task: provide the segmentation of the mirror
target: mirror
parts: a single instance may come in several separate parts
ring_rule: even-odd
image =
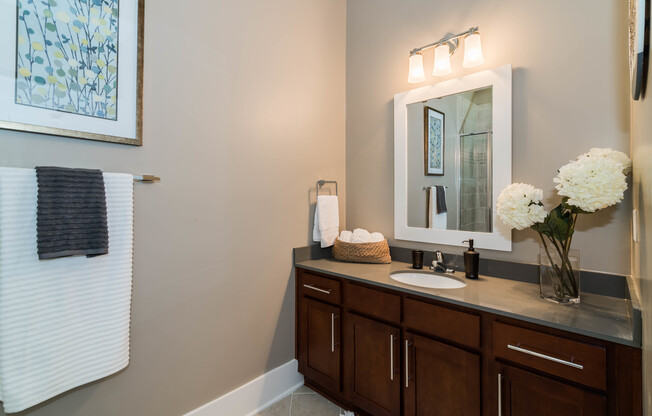
[[[482,232],[491,232],[492,226],[491,164],[492,142],[492,87],[491,86],[407,105],[408,129],[408,226],[415,227]]]
[[[496,217],[494,206],[498,193],[511,182],[511,65],[408,91],[395,96],[395,235],[398,239],[455,245],[462,245],[463,240],[474,237],[477,247],[511,251],[511,232]]]

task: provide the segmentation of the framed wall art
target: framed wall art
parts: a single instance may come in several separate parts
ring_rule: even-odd
[[[444,174],[444,146],[445,124],[445,114],[429,107],[425,107],[424,116],[425,120],[424,127],[424,153],[425,175],[439,176]]]
[[[142,145],[142,91],[144,0],[2,0],[0,4],[0,31],[3,41],[0,45],[0,128],[78,138],[135,145]]]
[[[646,0],[629,0],[629,62],[632,100],[638,100],[643,90],[647,70],[646,65],[646,51],[649,47],[649,40],[645,38],[649,29],[646,30],[646,21],[649,26],[649,17],[646,20],[646,14],[649,16],[649,11],[646,10]]]

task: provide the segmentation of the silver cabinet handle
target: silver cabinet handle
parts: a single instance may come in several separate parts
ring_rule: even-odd
[[[557,363],[565,365],[582,370],[584,366],[570,361],[564,360],[543,354],[539,353],[533,351],[509,344],[508,343],[507,348],[509,349],[540,358],[551,361]]]
[[[335,350],[335,315],[333,312],[331,315],[331,352],[334,352]]]
[[[408,388],[409,386],[409,360],[408,356],[409,346],[409,342],[406,338],[405,343],[405,387]]]
[[[316,287],[312,284],[303,284],[304,287],[310,289],[323,293],[327,294],[331,294],[332,290],[330,289],[327,290]]]
[[[394,340],[394,335],[390,333],[390,379],[392,382],[394,378],[393,373],[394,375],[394,364],[393,360],[394,354],[393,344]]]
[[[498,416],[502,416],[502,375],[500,372],[498,375]]]

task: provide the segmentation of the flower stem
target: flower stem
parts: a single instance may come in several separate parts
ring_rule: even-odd
[[[553,270],[550,272],[551,280],[553,280],[553,289],[556,295],[561,300],[564,296],[564,286],[563,275],[560,270],[558,265],[554,262],[551,255],[546,242],[542,233],[538,232],[547,255],[550,265]],[[553,239],[550,239],[552,243],[556,246],[556,244]],[[555,280],[558,280],[555,285]],[[558,253],[559,250],[557,246]]]
[[[553,237],[547,236],[552,243],[557,251],[557,253],[560,257],[561,265],[562,263],[561,270],[557,265],[555,268],[559,276],[564,294],[567,293],[572,295],[573,293],[572,289],[568,285],[565,278],[566,274],[566,267],[568,262],[566,260],[566,252],[560,247],[563,243],[559,242]],[[550,260],[551,264],[555,264],[551,257]]]

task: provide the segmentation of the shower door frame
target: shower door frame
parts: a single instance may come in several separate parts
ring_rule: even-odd
[[[462,145],[463,137],[481,135],[485,134],[488,136],[487,141],[487,208],[488,210],[487,221],[488,222],[490,233],[493,227],[493,197],[493,183],[492,179],[493,169],[493,130],[485,130],[487,131],[459,134],[459,158],[458,191],[457,229],[461,230],[462,193]]]

